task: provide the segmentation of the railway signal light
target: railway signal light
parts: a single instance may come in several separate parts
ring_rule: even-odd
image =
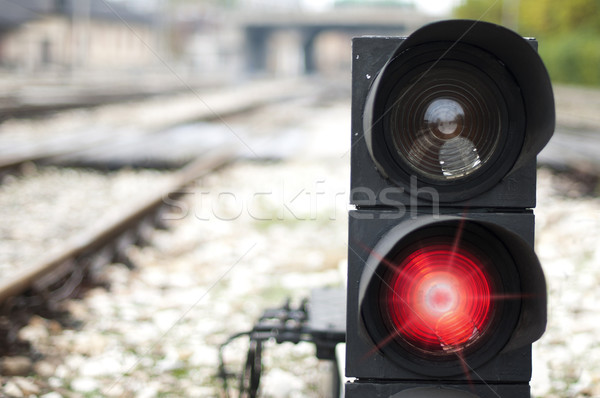
[[[346,384],[346,397],[528,397],[531,374],[531,344],[544,333],[546,322],[546,287],[542,269],[533,248],[536,166],[536,156],[554,133],[554,97],[547,72],[537,53],[537,42],[490,23],[452,19],[427,25],[406,38],[364,37],[353,40],[352,150],[351,157],[351,203],[357,208],[349,213],[349,266],[347,300],[346,375],[355,380]]]

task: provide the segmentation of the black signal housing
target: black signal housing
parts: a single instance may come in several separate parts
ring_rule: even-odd
[[[484,22],[460,20],[433,23],[418,30],[407,38],[375,37],[355,38],[353,44],[353,86],[351,203],[359,206],[370,202],[376,205],[427,203],[436,200],[454,207],[471,206],[482,207],[496,205],[507,207],[535,206],[535,158],[552,136],[555,121],[553,93],[547,72],[536,51],[537,43],[534,39],[524,39],[508,29]],[[473,87],[473,80],[486,89],[497,105],[501,131],[480,133],[482,140],[497,138],[496,146],[491,150],[480,168],[472,174],[450,180],[434,180],[416,170],[394,148],[389,119],[395,113],[390,105],[395,103],[413,111],[405,119],[422,117],[424,105],[415,106],[402,91],[437,85],[445,79],[435,76],[444,73],[460,83],[459,73],[471,77],[462,81]],[[523,181],[530,189],[515,188],[514,180]],[[432,197],[427,187],[436,189],[438,197]],[[447,97],[452,90],[445,90],[439,97]],[[465,90],[477,95],[476,86]],[[480,119],[490,116],[479,114]]]
[[[553,92],[548,74],[537,52],[537,43],[498,25],[478,21],[450,20],[427,25],[407,37],[361,37],[353,40],[351,184],[349,227],[346,351],[346,375],[355,379],[346,384],[346,397],[528,397],[531,374],[531,344],[543,334],[546,324],[546,287],[542,268],[534,250],[536,156],[553,135],[555,121]]]

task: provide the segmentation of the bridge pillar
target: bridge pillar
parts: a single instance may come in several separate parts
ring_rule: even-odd
[[[317,67],[315,57],[315,42],[317,37],[320,32],[319,30],[311,29],[312,30],[305,31],[303,35],[304,66],[304,70],[305,74],[311,74],[317,72]]]
[[[245,28],[245,47],[246,69],[247,72],[252,74],[263,73],[267,70],[267,53],[268,41],[271,31],[262,27],[253,26]]]

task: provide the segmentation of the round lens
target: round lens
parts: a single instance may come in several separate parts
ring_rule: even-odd
[[[453,242],[433,239],[421,243],[418,248],[411,249],[396,260],[397,266],[386,282],[389,288],[383,290],[383,300],[388,326],[395,336],[399,337],[413,346],[432,353],[455,352],[474,342],[484,334],[491,320],[494,309],[492,298],[493,284],[485,270],[488,261],[470,247],[457,247]]]
[[[481,76],[450,67],[435,67],[420,74],[409,84],[401,88],[390,99],[386,108],[389,110],[387,123],[389,133],[398,156],[414,173],[435,181],[455,180],[469,176],[481,168],[491,159],[498,148],[503,126],[501,122],[501,106],[488,81]]]

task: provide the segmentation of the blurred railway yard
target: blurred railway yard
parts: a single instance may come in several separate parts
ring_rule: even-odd
[[[8,158],[14,147],[37,155],[4,175],[0,189],[2,281],[53,255],[54,250],[119,214],[150,192],[160,192],[180,166],[197,157],[202,158],[224,146],[237,149],[234,161],[183,186],[176,196],[163,196],[163,205],[154,216],[154,226],[136,229],[136,239],[126,236],[109,252],[88,253],[88,264],[105,263],[103,267],[93,267],[81,284],[73,283],[73,276],[49,284],[35,283],[21,295],[5,298],[0,326],[3,332],[1,393],[7,396],[77,397],[84,396],[219,396],[218,347],[233,333],[249,329],[265,308],[278,306],[289,298],[298,303],[316,287],[344,285],[345,272],[349,171],[350,92],[347,82],[315,79],[251,84],[254,103],[227,111],[218,104],[222,95],[242,99],[245,88],[227,89],[187,96],[174,96],[80,110],[65,111],[31,119],[10,119],[0,125],[0,151]],[[597,343],[599,256],[597,237],[600,230],[600,202],[597,196],[598,158],[546,162],[543,153],[538,173],[537,240],[535,244],[549,283],[549,320],[547,332],[534,347],[534,372],[531,392],[538,397],[587,397],[600,395],[600,350]],[[262,394],[269,397],[322,396],[324,367],[314,356],[314,345],[304,343],[267,346]],[[569,143],[569,135],[560,130],[598,134],[594,111],[570,104],[582,98],[580,89],[557,87],[559,138]],[[238,371],[243,365],[247,343],[240,340],[223,352],[229,370]],[[51,155],[38,156],[44,141],[69,142],[69,153],[53,149]],[[598,91],[584,92],[590,107],[600,98]],[[202,116],[208,106],[216,114]],[[74,144],[74,136],[89,138]]]
[[[231,336],[251,330],[266,308],[301,308],[314,289],[346,287],[347,269],[351,134],[351,37],[364,34],[405,35],[434,18],[409,2],[381,1],[372,9],[354,1],[330,1],[330,8],[299,0],[196,1],[72,0],[52,2],[0,0],[0,251],[0,397],[82,398],[87,397],[238,397],[236,376],[247,367],[248,339],[236,339],[222,347]],[[546,148],[538,155],[535,248],[547,278],[548,322],[545,335],[533,345],[532,398],[600,397],[600,112],[600,89],[554,84],[557,130]],[[330,397],[334,364],[316,357],[314,343],[278,344],[275,337],[264,342],[260,398]],[[330,310],[345,314],[345,307]]]

